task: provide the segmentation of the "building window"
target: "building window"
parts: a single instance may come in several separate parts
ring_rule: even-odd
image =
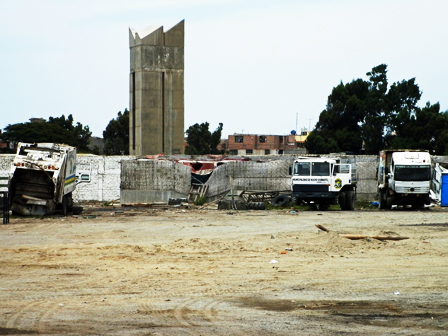
[[[266,136],[261,136],[263,135],[259,136],[259,142],[262,143],[266,143]]]
[[[279,143],[283,143],[284,142],[284,138],[285,137],[281,136],[279,138]]]
[[[270,155],[270,149],[265,149],[265,155]]]
[[[284,152],[281,148],[278,152],[278,154],[284,154]]]
[[[229,155],[238,155],[238,150],[229,150]]]
[[[251,149],[246,149],[246,154],[253,154],[253,150]]]
[[[235,143],[243,143],[243,136],[235,136]]]

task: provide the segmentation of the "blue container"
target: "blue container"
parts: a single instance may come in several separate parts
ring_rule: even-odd
[[[441,193],[441,206],[448,206],[448,174],[442,174],[442,178]]]

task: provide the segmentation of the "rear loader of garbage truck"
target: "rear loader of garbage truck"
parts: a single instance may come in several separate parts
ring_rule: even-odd
[[[11,166],[9,187],[10,203],[10,208],[13,213],[23,215],[46,215],[61,212],[64,216],[72,209],[73,205],[72,193],[76,185],[76,148],[67,145],[51,143],[19,143],[17,153]]]
[[[378,180],[377,187],[380,209],[389,209],[394,205],[410,205],[416,208],[423,208],[425,204],[430,205],[430,190],[432,170],[430,153],[426,150],[412,150],[404,149],[402,150],[386,150],[380,151],[378,171]]]
[[[318,206],[320,210],[326,210],[331,205],[339,204],[342,210],[354,210],[354,206],[356,193],[356,170],[354,164],[349,162],[349,160],[343,160],[339,158],[313,157],[303,157],[295,160],[292,168],[291,188],[293,197],[296,204],[308,204],[314,208]]]

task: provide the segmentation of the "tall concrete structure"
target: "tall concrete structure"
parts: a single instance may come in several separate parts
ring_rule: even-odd
[[[183,153],[184,125],[184,21],[182,21],[166,32],[163,31],[163,27],[149,27],[139,33],[130,28],[130,155],[143,156],[163,153],[169,155]]]

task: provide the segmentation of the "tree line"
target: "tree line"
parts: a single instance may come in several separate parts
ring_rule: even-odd
[[[383,149],[425,149],[436,155],[448,155],[448,111],[441,112],[439,103],[432,104],[428,103],[422,108],[417,106],[422,93],[414,78],[393,83],[389,87],[387,76],[387,64],[380,64],[367,73],[369,80],[355,79],[345,84],[341,83],[333,89],[328,97],[326,109],[322,111],[314,130],[308,136],[305,145],[309,153],[322,154],[333,152],[351,152],[355,154],[376,154]]]
[[[61,143],[76,147],[79,153],[90,153],[99,154],[100,149],[97,147],[91,148],[89,144],[92,133],[88,125],[84,126],[79,122],[75,122],[71,113],[67,118],[64,114],[60,117],[49,117],[48,121],[27,122],[7,125],[4,130],[0,135],[1,140],[5,142],[26,142],[33,143],[44,142]],[[103,134],[104,144],[104,153],[107,155],[124,155],[129,154],[129,112],[126,108],[123,113],[120,111],[115,119],[110,120]]]
[[[99,154],[99,148],[90,148],[89,143],[92,133],[88,126],[83,126],[80,122],[75,122],[71,114],[67,117],[50,117],[48,121],[30,122],[20,123],[6,126],[0,135],[1,141],[12,142],[47,142],[62,143],[76,147],[78,152]],[[104,155],[129,155],[129,112],[126,108],[123,112],[119,111],[116,118],[111,119],[103,132],[104,148]],[[220,142],[223,125],[221,122],[218,128],[213,132],[209,132],[209,124],[206,122],[201,124],[195,124],[189,127],[186,132],[188,145],[186,148],[186,154],[194,155],[211,154],[218,154],[223,152],[216,149]]]

